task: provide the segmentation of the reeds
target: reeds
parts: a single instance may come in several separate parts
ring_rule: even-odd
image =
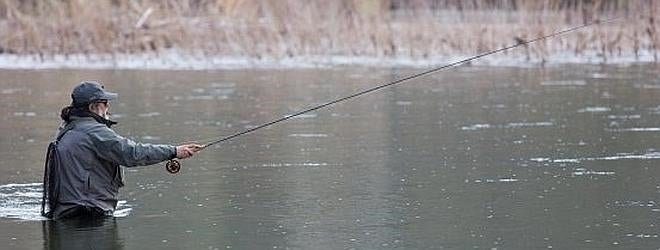
[[[259,0],[109,0],[90,1],[83,0],[0,0],[0,53],[51,55],[90,54],[123,54],[160,53],[172,50],[202,56],[237,56],[257,59],[314,56],[361,56],[381,58],[426,58],[459,54],[473,54],[512,44],[518,39],[529,39],[600,18],[623,16],[624,20],[592,28],[510,53],[518,53],[530,58],[543,58],[555,53],[597,53],[604,58],[649,52],[657,54],[660,44],[657,15],[660,9],[660,4],[650,0],[597,0],[587,1],[565,0],[534,1],[514,0],[478,0],[472,1],[450,0],[340,0],[334,1],[312,0],[308,1],[290,0],[265,1]]]

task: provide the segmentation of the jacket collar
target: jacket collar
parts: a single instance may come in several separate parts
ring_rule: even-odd
[[[77,120],[92,120],[105,125],[109,128],[114,125],[118,124],[117,122],[107,119],[104,118],[94,113],[90,112],[75,112],[77,113],[72,113],[71,118],[72,121]]]

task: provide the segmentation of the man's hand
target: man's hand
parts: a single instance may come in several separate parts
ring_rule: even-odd
[[[183,159],[191,157],[203,148],[201,145],[195,144],[183,144],[185,145],[180,145],[176,147],[176,157],[179,159]]]

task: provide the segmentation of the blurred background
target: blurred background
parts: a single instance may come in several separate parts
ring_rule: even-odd
[[[212,59],[240,58],[246,60],[279,60],[297,58],[320,61],[324,57],[340,57],[342,63],[359,63],[361,58],[388,60],[396,59],[417,60],[452,57],[458,55],[471,55],[513,44],[519,39],[532,39],[561,29],[602,19],[621,17],[625,19],[606,25],[598,26],[572,35],[559,37],[525,49],[506,52],[511,57],[540,62],[559,60],[568,56],[575,58],[588,55],[591,61],[601,62],[625,58],[629,61],[657,61],[657,49],[660,44],[657,15],[660,11],[660,4],[655,1],[641,0],[561,0],[539,1],[501,0],[465,1],[451,0],[358,0],[324,1],[195,0],[89,1],[80,0],[44,1],[5,0],[0,3],[0,53],[37,56],[42,61],[54,55],[74,55],[78,56],[101,55],[146,54],[162,57],[174,53],[209,63]],[[111,57],[104,60],[118,60]]]

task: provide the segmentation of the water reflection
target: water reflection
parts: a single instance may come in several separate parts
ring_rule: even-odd
[[[76,218],[68,220],[59,221],[47,220],[42,222],[42,226],[44,242],[44,249],[101,249],[124,249],[124,244],[119,232],[117,219],[113,217],[99,218],[94,219],[88,218]]]

